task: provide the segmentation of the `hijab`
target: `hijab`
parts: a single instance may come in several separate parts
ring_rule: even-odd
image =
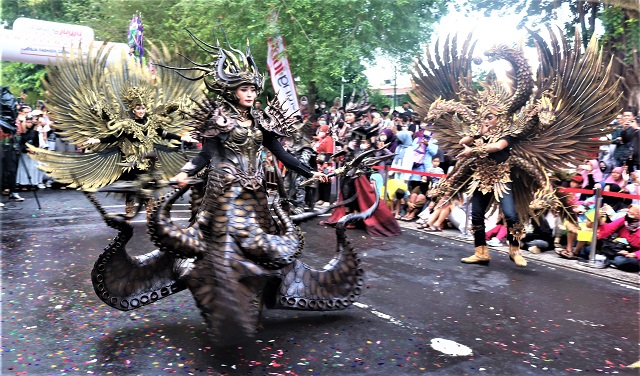
[[[591,174],[593,178],[593,181],[596,183],[601,182],[603,179],[603,175],[601,169],[600,171],[599,161],[594,159],[588,160],[588,162],[591,165],[592,169],[591,173],[589,173],[586,171],[582,171],[581,174],[583,178],[582,188],[586,188],[589,184],[589,180],[588,175]]]
[[[624,178],[622,176],[623,168],[621,167],[615,167],[614,169],[613,167],[611,174],[605,179],[604,183],[607,184],[616,184],[620,186],[623,185]],[[613,177],[613,173],[619,173],[621,177],[617,180]]]
[[[382,130],[382,132],[386,137],[386,141],[384,142],[389,144],[388,149],[390,152],[394,153],[396,149],[397,145],[397,140],[392,130],[386,128]]]

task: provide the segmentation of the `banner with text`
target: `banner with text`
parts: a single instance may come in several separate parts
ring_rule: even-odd
[[[267,63],[269,68],[272,85],[275,92],[280,102],[287,111],[288,114],[292,114],[300,110],[298,99],[292,74],[286,54],[284,43],[281,36],[268,39],[268,52]]]

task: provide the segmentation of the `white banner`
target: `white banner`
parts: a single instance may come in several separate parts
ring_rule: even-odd
[[[94,33],[93,29],[87,26],[68,24],[25,18],[16,18],[13,24],[13,31],[20,34],[24,38],[35,40],[41,43],[54,45],[67,44],[71,42],[82,42],[87,44],[94,40]]]
[[[21,62],[44,65],[56,63],[56,58],[64,55],[69,55],[70,51],[77,52],[78,46],[82,47],[83,54],[87,54],[90,46],[94,39],[94,32],[90,27],[79,25],[67,24],[24,18],[19,18],[14,21],[13,30],[0,29],[0,60],[5,61]],[[129,45],[122,43],[110,43],[106,43],[113,48],[108,58],[108,62],[116,61],[129,53]],[[102,42],[95,42],[93,48],[101,47]]]
[[[286,54],[282,37],[268,38],[268,52],[267,63],[269,68],[272,85],[275,92],[280,102],[287,111],[288,115],[300,110],[298,99],[292,74]]]

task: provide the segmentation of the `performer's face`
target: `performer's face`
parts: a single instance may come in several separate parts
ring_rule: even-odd
[[[349,124],[353,123],[355,120],[355,114],[351,113],[346,113],[345,116],[345,121]]]
[[[251,85],[242,85],[236,89],[236,95],[239,99],[239,106],[247,109],[252,107],[257,95],[255,86]]]
[[[490,113],[490,114],[486,115],[482,120],[482,134],[488,133],[489,132],[496,126],[498,122],[498,118],[496,115]]]
[[[136,105],[133,111],[134,117],[137,119],[143,119],[146,114],[146,107],[143,105]]]

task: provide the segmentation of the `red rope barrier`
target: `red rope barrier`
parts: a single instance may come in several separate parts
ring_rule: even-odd
[[[636,194],[623,193],[606,191],[601,191],[602,196],[616,197],[626,199],[640,199],[640,193]],[[560,191],[562,192],[591,194],[595,194],[595,191],[593,190],[573,188],[561,188]]]

